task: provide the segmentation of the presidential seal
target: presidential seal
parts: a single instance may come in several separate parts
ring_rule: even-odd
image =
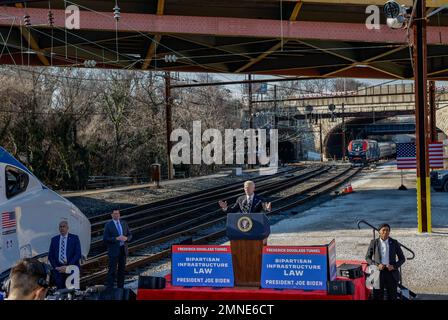
[[[240,218],[239,218],[237,222],[238,229],[242,232],[248,232],[252,229],[253,225],[252,219],[250,217],[244,216]]]

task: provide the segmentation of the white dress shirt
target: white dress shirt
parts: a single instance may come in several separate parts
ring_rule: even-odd
[[[61,235],[60,234],[59,249],[59,257],[60,263],[66,263],[67,261],[67,247],[68,235],[63,236]],[[61,260],[61,250],[62,238],[64,238],[64,253]],[[61,261],[62,260],[64,261]]]
[[[389,239],[383,240],[380,237],[380,248],[381,260],[381,264],[386,265],[387,265],[390,263],[389,258]]]

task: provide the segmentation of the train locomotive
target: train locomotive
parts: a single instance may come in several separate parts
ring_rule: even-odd
[[[78,235],[81,242],[82,257],[87,257],[90,248],[91,236],[91,227],[88,218],[74,205],[69,201],[47,187],[27,168],[0,146],[0,212],[1,216],[0,239],[0,279],[5,276],[8,271],[19,259],[27,257],[45,257],[48,253],[51,237],[58,234],[58,223],[63,220],[68,221],[70,232]]]
[[[395,143],[391,142],[379,142],[375,140],[364,139],[362,140],[353,140],[349,142],[348,149],[348,155],[350,163],[368,164],[366,163],[376,162],[381,159],[385,159],[393,157],[396,153],[396,147]]]

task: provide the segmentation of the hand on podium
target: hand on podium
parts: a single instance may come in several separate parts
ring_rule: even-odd
[[[221,208],[221,209],[226,210],[228,206],[227,207],[227,202],[225,201],[218,201],[218,203]]]

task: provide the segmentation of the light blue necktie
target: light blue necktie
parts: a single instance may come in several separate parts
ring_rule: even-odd
[[[121,224],[120,224],[118,220],[116,223],[117,228],[119,232],[120,237],[122,235],[123,235]],[[124,245],[124,241],[120,241],[120,246]]]

